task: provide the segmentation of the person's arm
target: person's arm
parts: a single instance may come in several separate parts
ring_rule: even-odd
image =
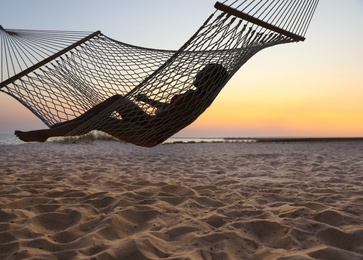
[[[161,102],[156,100],[151,99],[144,94],[140,94],[136,96],[136,98],[139,102],[140,101],[144,102],[154,107],[158,108],[168,104],[170,103]]]
[[[167,116],[179,118],[191,113],[195,109],[194,104],[195,104],[199,101],[199,97],[197,96],[196,95],[195,91],[189,91],[185,93],[180,95],[176,100],[172,102],[164,109],[159,113],[158,112],[157,117],[161,118]]]

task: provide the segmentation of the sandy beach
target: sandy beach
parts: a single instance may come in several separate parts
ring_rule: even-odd
[[[235,259],[278,260],[293,259],[306,260],[310,259],[363,260],[363,142],[220,143],[161,145],[151,149],[109,141],[97,141],[92,144],[35,143],[16,145],[0,145],[0,259],[174,259]]]

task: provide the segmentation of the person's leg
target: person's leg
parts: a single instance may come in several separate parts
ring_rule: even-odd
[[[57,123],[50,127],[53,128],[58,127],[69,123],[73,123],[82,120],[84,120],[91,117],[96,115],[100,112],[103,111],[110,106],[120,99],[123,96],[119,95],[114,95],[109,98],[86,111],[86,112],[75,118],[64,122]]]
[[[152,147],[161,142],[155,141],[159,139],[159,134],[154,133],[150,135],[150,129],[146,128],[142,126],[137,122],[132,122],[124,120],[118,120],[114,118],[110,117],[98,124],[95,130],[101,131],[106,133],[122,141],[145,147]]]
[[[134,122],[130,122],[123,119],[121,120],[112,117],[108,117],[101,121],[102,122],[97,122],[97,125],[94,125],[94,130],[101,131],[110,135],[122,141],[128,142],[132,142],[132,140],[137,134],[137,130],[136,132],[137,126]]]
[[[130,122],[137,122],[144,121],[144,119],[150,116],[141,108],[135,103],[127,98],[121,97],[117,107],[115,109],[116,112],[120,115],[123,120]]]
[[[35,141],[40,142],[45,142],[48,138],[52,137],[56,137],[65,136],[73,130],[80,126],[80,125],[86,121],[83,120],[80,120],[72,122],[48,129],[45,129],[30,131],[25,132],[16,130],[15,135],[21,140],[27,142],[31,142]],[[86,134],[89,131],[85,131],[83,132],[77,132],[78,135]]]
[[[106,110],[107,109],[117,102],[120,102],[117,108],[117,112],[120,114],[123,119],[125,118],[130,121],[132,121],[131,119],[138,116],[142,116],[146,115],[144,111],[136,104],[130,100],[121,95],[114,95],[104,101],[93,107],[81,115],[71,120],[55,124],[50,128],[58,127],[70,123],[87,120]],[[110,110],[110,115],[112,112]]]
[[[125,131],[116,132],[124,126],[122,125],[128,124],[128,129],[132,128],[135,121],[142,122],[149,116],[136,104],[120,95],[116,95],[109,98],[108,99],[92,108],[80,116],[72,120],[57,124],[49,129],[44,129],[25,132],[16,130],[15,135],[20,139],[26,142],[30,142],[34,141],[43,142],[47,140],[48,138],[53,137],[67,136],[71,132],[96,115],[108,108],[116,102],[120,102],[119,110],[120,110],[121,117],[126,118],[121,120],[108,116],[100,118],[98,122],[95,122],[94,127],[86,131],[81,129],[75,135],[81,135],[93,130],[99,130],[110,134],[120,139],[120,140],[129,141],[132,131],[128,130],[129,134],[124,134]]]

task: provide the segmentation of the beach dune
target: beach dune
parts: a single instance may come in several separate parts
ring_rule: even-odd
[[[172,144],[146,149],[116,142],[97,141],[92,144],[63,144],[55,143],[11,145],[0,145],[0,259],[213,259],[254,259],[258,260],[313,259],[336,259],[363,260],[363,142],[304,142]]]

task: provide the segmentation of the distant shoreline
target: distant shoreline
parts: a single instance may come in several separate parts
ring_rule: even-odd
[[[333,138],[329,137],[324,138],[325,137],[321,138],[256,138],[256,142],[359,142],[363,141],[363,137],[337,137]]]
[[[260,137],[256,138],[222,138],[227,141],[231,141],[248,140],[256,142],[348,142],[346,141],[353,142],[359,142],[363,141],[363,137],[316,137],[318,138],[312,137],[282,137]]]
[[[359,142],[363,141],[363,137],[172,137],[162,144],[190,144],[197,143],[195,144],[208,143],[295,143],[318,142]],[[80,143],[85,142],[89,143],[98,140],[106,140],[99,136],[96,135],[91,138],[76,137],[71,140],[58,138],[54,140],[50,140],[49,142]],[[9,134],[0,134],[0,145],[15,145],[25,143],[18,139],[15,135]],[[112,142],[112,138],[106,139]]]

